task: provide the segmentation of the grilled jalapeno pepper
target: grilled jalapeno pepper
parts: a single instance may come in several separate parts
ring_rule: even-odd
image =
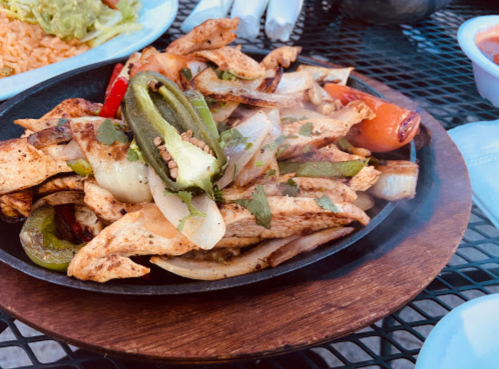
[[[62,272],[66,271],[71,260],[78,251],[84,244],[77,245],[65,240],[60,240],[56,235],[56,225],[54,220],[55,210],[53,207],[47,205],[35,210],[28,218],[24,224],[21,231],[20,236],[21,243],[28,257],[36,264],[48,269]]]
[[[366,166],[369,160],[363,159],[358,160],[354,160],[342,162],[308,162],[304,163],[288,162],[279,162],[279,169],[281,174],[295,173],[295,177],[324,177],[335,178],[352,177],[356,175],[360,170]]]
[[[223,172],[226,160],[219,142],[204,122],[196,110],[175,83],[158,73],[145,71],[136,74],[130,81],[130,86],[124,99],[123,110],[127,123],[135,135],[136,141],[147,162],[151,166],[164,182],[168,190],[175,192],[182,191],[198,192],[202,190],[213,198],[213,183]],[[187,138],[181,136],[182,133],[187,133]]]

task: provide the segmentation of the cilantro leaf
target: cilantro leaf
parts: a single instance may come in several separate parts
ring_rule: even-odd
[[[111,145],[115,142],[128,143],[128,139],[122,129],[114,125],[112,121],[106,118],[97,131],[97,140],[102,143],[106,145]]]
[[[286,182],[280,183],[279,186],[284,196],[296,197],[300,191],[299,185],[292,179],[290,179]]]
[[[299,134],[303,136],[310,137],[312,134],[313,124],[310,122],[308,122],[301,127],[299,131]]]
[[[252,199],[244,199],[234,200],[232,201],[244,207],[250,211],[256,218],[256,223],[268,229],[271,227],[271,222],[272,216],[269,204],[262,185],[257,185],[254,192],[252,194]]]
[[[214,193],[215,201],[217,203],[225,203],[226,201],[223,195],[223,191],[219,189],[217,185],[215,185],[213,189]]]
[[[248,142],[248,137],[243,136],[236,128],[234,128],[225,131],[221,133],[221,138],[225,143],[225,147],[229,147],[234,146],[241,144],[245,144],[246,146],[246,150],[250,148],[252,144]]]
[[[61,126],[65,124],[70,120],[65,118],[60,118],[58,121],[57,126]]]
[[[188,209],[190,214],[181,219],[177,228],[181,233],[187,220],[193,217],[193,216],[206,217],[206,214],[199,211],[192,203],[192,193],[187,191],[180,191],[175,193],[165,189],[164,195],[168,197],[174,195],[180,198],[186,205]]]
[[[257,167],[263,167],[264,163],[263,161],[255,161],[254,166]]]
[[[315,198],[314,200],[317,204],[323,208],[323,209],[332,211],[335,213],[336,213],[340,210],[339,209],[332,201],[327,195],[324,195],[320,198]]]
[[[273,143],[267,144],[261,147],[264,150],[268,149],[272,151],[276,149],[282,144],[284,140],[284,136],[282,135],[280,135]]]

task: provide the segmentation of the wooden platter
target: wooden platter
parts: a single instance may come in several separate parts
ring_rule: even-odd
[[[110,355],[175,362],[210,362],[268,356],[338,338],[363,328],[396,310],[412,299],[434,279],[454,253],[467,227],[471,208],[471,186],[467,170],[461,155],[441,125],[424,111],[420,111],[425,126],[432,133],[432,143],[418,152],[421,169],[417,196],[414,200],[400,204],[384,222],[360,241],[330,258],[289,274],[248,286],[216,292],[181,296],[141,297],[110,295],[81,291],[51,284],[33,278],[0,263],[0,306],[15,317],[36,329],[80,347]],[[413,102],[380,83],[357,74],[355,75],[378,90],[394,103],[413,109],[417,108]]]

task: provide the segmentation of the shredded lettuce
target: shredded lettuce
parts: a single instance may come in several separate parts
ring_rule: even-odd
[[[6,13],[10,16],[34,24],[39,24],[47,34],[54,35],[65,41],[77,40],[87,43],[90,47],[95,47],[122,33],[128,33],[141,29],[141,25],[137,23],[140,6],[140,0],[120,0],[116,6],[117,10],[112,9],[104,4],[99,0],[0,0],[0,11]]]

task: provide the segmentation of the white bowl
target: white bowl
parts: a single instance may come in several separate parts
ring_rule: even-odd
[[[478,32],[485,31],[495,26],[499,26],[499,15],[492,15],[488,16],[484,16],[471,19],[463,23],[458,30],[458,41],[464,53],[470,58],[472,62],[476,85],[481,96],[489,100],[494,106],[499,107],[499,66],[487,58],[478,47],[475,42],[475,38]]]
[[[494,294],[477,298],[467,302],[453,310],[438,323],[427,338],[417,360],[416,369],[499,369],[499,294]]]

